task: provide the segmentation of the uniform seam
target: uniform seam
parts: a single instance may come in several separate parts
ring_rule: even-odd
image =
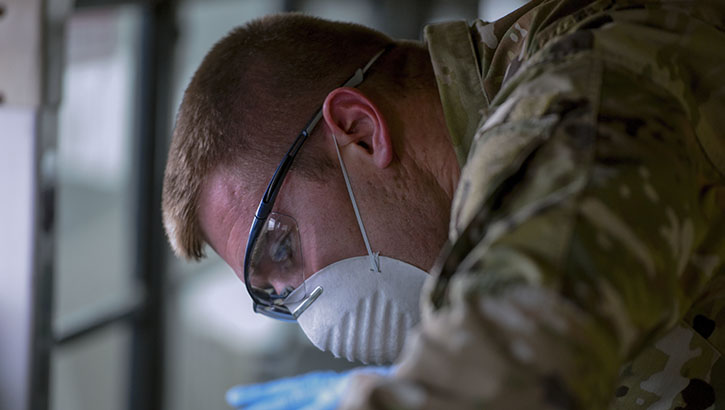
[[[721,357],[725,357],[725,355],[720,349],[715,346],[707,339],[694,329],[694,327],[686,321],[684,317],[679,320],[679,323],[691,331],[705,342],[713,351],[717,352],[720,356]]]

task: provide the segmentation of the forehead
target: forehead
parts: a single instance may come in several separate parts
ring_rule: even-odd
[[[214,250],[218,254],[238,273],[241,262],[241,254],[246,244],[248,233],[258,201],[263,193],[263,189],[253,186],[238,175],[221,167],[217,167],[207,177],[200,191],[199,206],[197,211],[200,227],[205,239]]]

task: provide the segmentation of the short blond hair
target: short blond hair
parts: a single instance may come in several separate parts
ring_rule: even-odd
[[[330,91],[339,85],[378,51],[394,43],[408,50],[411,44],[395,41],[380,32],[357,24],[328,21],[295,13],[264,17],[233,30],[210,50],[193,77],[183,96],[171,142],[163,185],[162,212],[167,236],[176,254],[186,259],[204,258],[204,241],[197,215],[200,192],[207,177],[213,169],[224,164],[243,171],[244,178],[255,183],[263,183],[263,178],[268,178],[290,144]],[[400,92],[405,82],[402,66],[408,64],[405,51],[386,53],[370,71],[365,84],[376,81],[388,92]],[[307,177],[320,177],[325,170],[337,166],[308,148],[310,138],[306,144],[307,152],[296,159],[295,168]],[[417,51],[425,50],[420,44]]]

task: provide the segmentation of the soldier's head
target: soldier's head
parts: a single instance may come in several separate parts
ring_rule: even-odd
[[[334,261],[367,253],[339,165],[333,135],[339,145],[372,247],[381,253],[429,270],[446,236],[452,195],[458,176],[458,167],[448,138],[428,52],[422,43],[394,40],[379,32],[356,24],[332,22],[297,14],[282,14],[256,20],[232,31],[211,49],[190,82],[179,110],[168,159],[163,190],[163,211],[166,230],[175,252],[183,258],[200,259],[206,242],[242,277],[244,253],[255,211],[279,162],[320,107],[322,116],[304,143],[280,187],[272,211],[291,217],[298,227],[306,277]],[[357,87],[340,86],[382,50]]]

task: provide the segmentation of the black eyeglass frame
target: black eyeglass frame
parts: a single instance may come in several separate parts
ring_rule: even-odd
[[[312,118],[298,135],[276,169],[268,185],[256,211],[250,230],[244,258],[244,282],[249,294],[252,299],[254,312],[276,319],[284,321],[295,321],[301,312],[299,307],[295,312],[291,312],[284,305],[270,304],[257,297],[250,283],[250,262],[253,249],[274,206],[277,196],[285,178],[298,152],[321,118],[322,114],[322,106],[320,106]],[[342,84],[341,87],[357,87],[364,79],[364,75],[378,58],[392,46],[388,46],[379,52],[363,67],[356,70],[352,77]],[[322,292],[321,288],[314,291],[314,299]],[[299,305],[305,308],[311,303],[307,300]]]

